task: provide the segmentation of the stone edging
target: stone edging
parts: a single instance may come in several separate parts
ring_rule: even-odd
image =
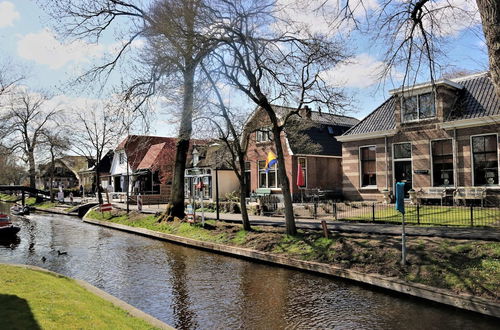
[[[425,299],[463,309],[495,317],[500,318],[500,304],[483,298],[462,294],[455,294],[447,290],[416,283],[406,282],[396,278],[391,278],[376,274],[368,274],[352,270],[343,269],[335,266],[317,262],[305,261],[260,251],[209,242],[201,241],[155,231],[138,227],[132,227],[120,224],[97,220],[84,217],[83,221],[89,223],[164,240],[188,246],[225,254],[237,257],[251,259],[318,273],[339,277],[375,286],[381,288]]]
[[[18,264],[4,264],[7,265],[14,266],[37,271],[48,273],[52,274],[58,277],[69,278],[73,280],[88,291],[120,308],[124,310],[129,314],[135,317],[143,320],[155,327],[162,329],[166,329],[170,330],[175,329],[165,323],[142,311],[112,295],[82,280],[77,279],[73,278],[39,267],[30,265]]]

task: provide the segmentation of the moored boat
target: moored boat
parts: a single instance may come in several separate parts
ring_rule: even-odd
[[[15,205],[13,206],[12,206],[10,210],[11,214],[16,215],[27,215],[31,212],[30,211],[28,206]]]
[[[9,216],[5,214],[0,214],[0,237],[6,237],[13,236],[19,232],[20,228],[21,227],[13,226]]]

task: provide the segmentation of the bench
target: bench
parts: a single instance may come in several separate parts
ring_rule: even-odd
[[[419,191],[418,195],[418,199],[421,200],[426,199],[424,200],[433,199],[439,199],[440,201],[441,206],[443,206],[443,202],[446,198],[447,196],[447,192],[446,188],[438,187],[432,187],[427,190],[427,192],[421,191]]]
[[[253,195],[257,197],[266,196],[272,195],[271,194],[271,189],[269,188],[260,188],[256,189],[254,194]]]
[[[483,207],[487,192],[485,188],[479,187],[457,187],[453,194],[453,199],[455,204],[458,205],[460,201],[463,201],[465,206],[467,200],[480,200],[481,202],[481,207]]]
[[[280,202],[280,198],[276,195],[274,195],[268,194],[270,195],[266,195],[258,197],[258,207],[260,215],[271,215],[277,212],[279,208],[278,206]]]

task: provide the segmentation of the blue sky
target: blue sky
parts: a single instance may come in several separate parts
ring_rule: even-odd
[[[51,22],[45,14],[34,2],[26,0],[0,0],[0,61],[9,60],[23,68],[28,73],[24,84],[33,89],[44,89],[70,100],[76,97],[80,101],[84,98],[98,98],[98,95],[63,89],[64,83],[82,71],[82,67],[87,66],[107,52],[112,51],[118,41],[109,36],[103,39],[99,45],[79,41],[71,43],[58,40],[51,27]],[[340,77],[346,90],[354,99],[351,115],[361,119],[379,105],[388,95],[388,90],[397,87],[397,79],[394,85],[389,83],[381,85],[369,72],[382,63],[380,51],[384,46],[373,42],[366,37],[358,34],[348,41],[348,46],[355,56],[350,63],[335,69],[336,75]],[[487,67],[487,58],[482,34],[470,28],[475,23],[467,22],[445,35],[448,42],[446,52],[448,56],[442,64],[446,63],[446,67],[476,71],[484,71]],[[161,116],[154,128],[157,135],[175,135],[175,127],[167,122],[165,116]],[[310,12],[305,11],[298,18],[306,21],[315,19]],[[453,0],[459,5],[474,6],[475,1],[463,0]],[[368,0],[369,5],[377,6],[377,0]],[[397,78],[398,72],[396,68],[394,73]],[[284,2],[294,0],[279,0]]]

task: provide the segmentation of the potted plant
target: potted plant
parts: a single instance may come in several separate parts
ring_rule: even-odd
[[[410,199],[410,203],[414,205],[417,204],[417,191],[412,188],[408,191]]]
[[[389,204],[391,201],[391,192],[388,188],[382,190],[383,198],[385,204]]]

